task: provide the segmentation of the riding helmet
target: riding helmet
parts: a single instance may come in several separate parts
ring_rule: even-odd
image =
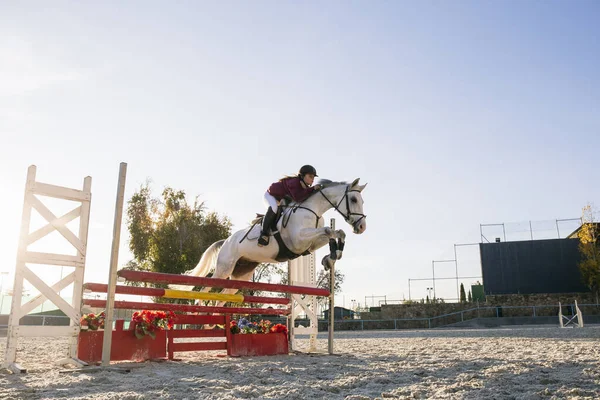
[[[299,171],[299,175],[303,175],[310,174],[314,175],[315,177],[318,176],[317,173],[316,169],[311,165],[303,165]]]

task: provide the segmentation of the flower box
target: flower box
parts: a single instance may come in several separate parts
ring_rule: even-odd
[[[289,354],[288,341],[287,333],[279,332],[280,333],[256,334],[231,334],[229,337],[229,347],[228,351],[229,355],[234,357],[251,356],[285,355]]]
[[[131,360],[134,361],[144,361],[154,359],[166,358],[167,353],[166,344],[167,342],[166,331],[156,331],[156,335],[155,340],[148,336],[139,339],[134,335],[135,323],[131,323],[129,330],[123,330],[124,320],[117,320],[112,335],[112,340],[110,360],[115,361]],[[104,330],[80,330],[77,352],[77,357],[83,361],[93,363],[102,361],[102,353]]]

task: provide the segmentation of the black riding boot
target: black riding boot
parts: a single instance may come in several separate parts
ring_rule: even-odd
[[[261,233],[258,242],[258,246],[262,247],[268,245],[269,241],[270,231],[274,223],[276,217],[276,213],[269,206],[267,212],[263,218],[262,225]]]

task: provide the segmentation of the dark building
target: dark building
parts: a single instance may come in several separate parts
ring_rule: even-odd
[[[341,307],[334,306],[334,320],[353,319],[354,319],[354,316],[355,312],[351,310]],[[324,312],[324,316],[327,321],[329,318],[329,310],[325,310]]]
[[[578,266],[580,255],[578,249],[579,239],[577,239],[577,229],[565,239],[536,240],[486,243],[480,243],[480,249],[483,283],[485,295],[514,294],[561,293],[576,293],[589,292],[590,290],[583,282]]]

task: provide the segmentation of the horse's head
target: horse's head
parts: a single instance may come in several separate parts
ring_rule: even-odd
[[[363,211],[363,206],[364,202],[362,196],[362,192],[367,185],[359,185],[359,177],[351,183],[324,181],[323,186],[322,193],[326,200],[344,217],[345,221],[353,227],[354,234],[362,234],[366,229],[366,216]]]

